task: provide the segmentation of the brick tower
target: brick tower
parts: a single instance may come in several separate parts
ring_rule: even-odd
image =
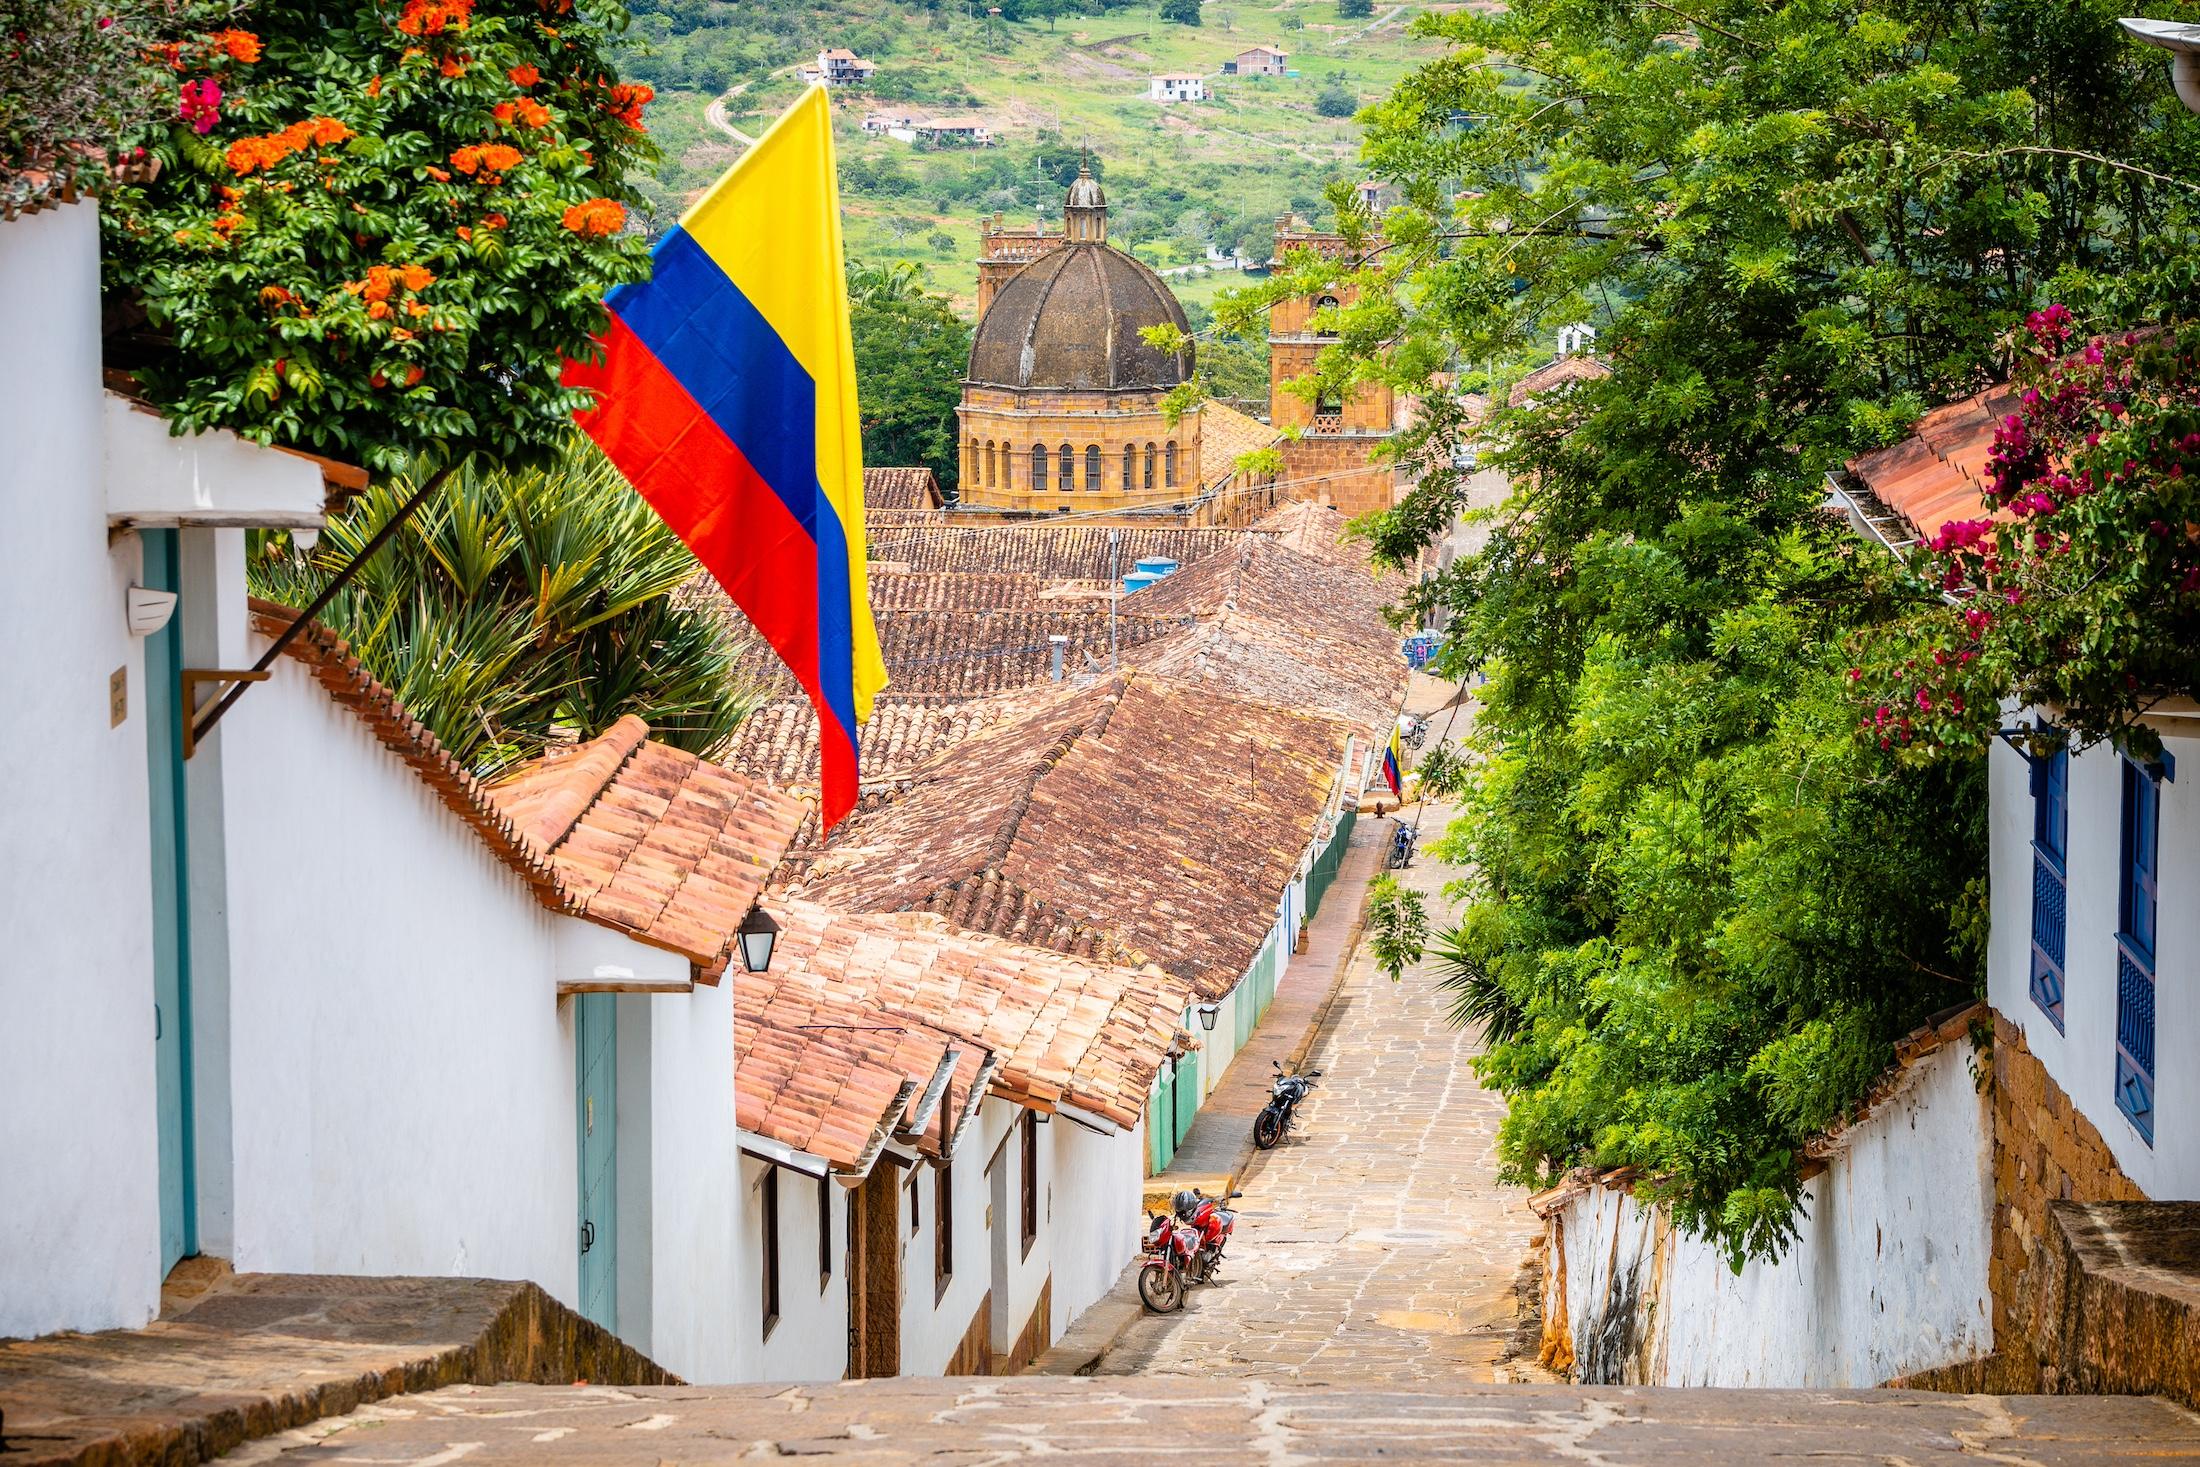
[[[1286,497],[1326,503],[1349,515],[1390,508],[1394,502],[1393,471],[1389,465],[1369,463],[1369,452],[1395,434],[1396,402],[1389,386],[1379,383],[1357,383],[1345,398],[1311,403],[1285,387],[1287,383],[1312,373],[1319,351],[1336,340],[1335,331],[1320,320],[1322,312],[1353,304],[1355,293],[1348,288],[1316,298],[1291,298],[1272,307],[1268,339],[1271,363],[1270,419],[1278,430],[1297,429],[1300,436],[1281,445],[1284,463],[1281,481]],[[1288,215],[1277,221],[1276,249],[1279,257],[1289,248],[1312,247],[1331,257],[1345,252],[1342,236],[1310,231]]]

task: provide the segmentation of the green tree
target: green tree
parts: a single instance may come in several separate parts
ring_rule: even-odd
[[[1414,388],[1450,361],[1540,360],[1555,322],[1595,321],[1610,371],[1501,416],[1492,433],[1517,492],[1491,520],[1488,545],[1408,596],[1414,611],[1449,608],[1448,670],[1487,670],[1474,756],[1444,853],[1472,868],[1462,920],[1437,944],[1469,1009],[1507,1017],[1480,1067],[1510,1098],[1500,1146],[1506,1176],[1538,1182],[1576,1164],[1638,1165],[1679,1222],[1743,1257],[1777,1252],[1793,1234],[1800,1144],[1856,1100],[1904,1030],[1978,991],[1983,789],[1976,759],[1899,767],[1856,735],[1845,643],[1915,603],[1915,585],[1822,512],[1825,473],[1850,454],[1903,434],[1922,409],[1993,380],[1997,335],[2054,295],[2128,318],[2192,295],[2197,131],[2170,93],[2158,57],[2120,39],[2112,3],[1957,8],[1906,0],[1767,7],[1745,0],[1640,9],[1587,0],[1517,0],[1504,15],[1425,15],[1418,30],[1451,46],[1374,108],[1367,157],[1409,200],[1380,251],[1345,191],[1333,193],[1347,247],[1330,259],[1302,251],[1265,287],[1224,305],[1224,324],[1252,325],[1266,301],[1342,283],[1360,288],[1316,374],[1331,391],[1372,375]],[[1469,425],[1440,392],[1399,448],[1418,484],[1399,506],[1363,525],[1377,558],[1396,564],[1447,533],[1466,501],[1451,452]]]
[[[1377,875],[1370,887],[1366,926],[1369,950],[1379,969],[1394,983],[1401,980],[1404,969],[1421,959],[1428,940],[1429,924],[1424,894],[1401,886],[1392,875],[1385,873]]]
[[[1373,0],[1338,0],[1337,7],[1339,18],[1344,20],[1367,19],[1373,15]]]
[[[1317,95],[1316,110],[1319,115],[1329,118],[1349,118],[1358,110],[1358,99],[1346,84],[1341,73],[1332,73]]]
[[[924,291],[913,263],[902,262],[884,267],[856,266],[850,273],[851,319],[865,462],[875,466],[924,466],[932,469],[945,492],[958,484],[956,414],[970,343],[970,330],[944,298]]]
[[[372,558],[321,614],[366,666],[467,768],[487,777],[565,736],[593,737],[627,713],[641,716],[663,742],[706,754],[720,747],[755,699],[736,679],[716,611],[676,600],[673,592],[699,574],[692,554],[590,443],[569,434],[562,456],[545,468],[464,468]],[[414,485],[402,475],[358,499],[326,528],[315,551],[301,560],[291,555],[286,536],[266,535],[247,568],[253,593],[293,607],[306,605],[392,516]]]
[[[1197,27],[1202,24],[1201,9],[1202,0],[1163,0],[1157,13],[1162,21]]]

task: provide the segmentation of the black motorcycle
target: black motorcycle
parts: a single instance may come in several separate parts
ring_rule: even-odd
[[[1254,1144],[1261,1150],[1272,1149],[1289,1129],[1296,1107],[1313,1087],[1322,1071],[1310,1070],[1300,1074],[1285,1074],[1279,1061],[1272,1061],[1276,1073],[1272,1080],[1272,1098],[1256,1118],[1253,1134]]]

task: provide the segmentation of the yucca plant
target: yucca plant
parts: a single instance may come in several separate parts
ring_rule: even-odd
[[[489,776],[558,739],[594,736],[628,712],[643,717],[659,740],[706,755],[721,747],[759,695],[735,673],[720,626],[709,610],[675,604],[672,592],[699,572],[693,556],[592,445],[577,437],[548,470],[463,467],[321,613],[367,667],[470,769]],[[312,554],[297,558],[284,535],[265,536],[250,564],[253,593],[292,606],[304,606],[396,512],[416,486],[402,476],[365,494],[328,527]]]

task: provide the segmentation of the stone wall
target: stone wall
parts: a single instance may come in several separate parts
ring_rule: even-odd
[[[1280,483],[1285,499],[1311,501],[1329,505],[1349,516],[1391,508],[1395,502],[1394,471],[1388,463],[1370,463],[1368,454],[1387,438],[1388,434],[1309,434],[1281,445],[1283,468]]]

